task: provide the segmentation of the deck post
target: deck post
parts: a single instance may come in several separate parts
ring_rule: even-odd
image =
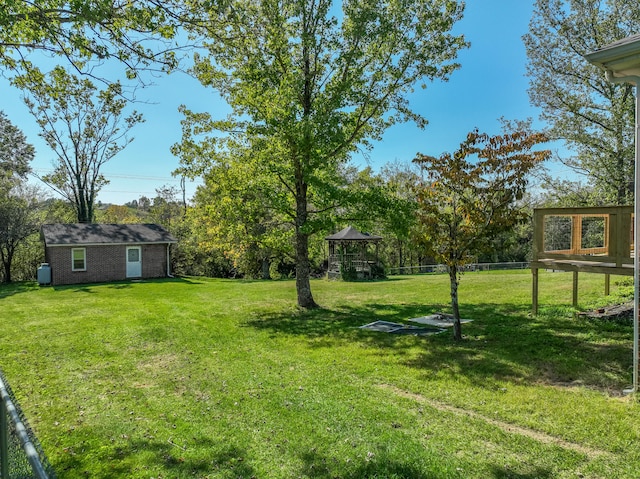
[[[634,281],[634,330],[633,355],[632,392],[638,392],[638,385],[640,345],[640,237],[640,233],[638,230],[640,226],[640,138],[640,78],[636,78],[635,85],[636,89],[635,130],[635,163],[634,206]]]
[[[536,316],[538,312],[538,279],[539,281],[538,272],[538,268],[532,268],[533,281],[532,282],[532,316]]]

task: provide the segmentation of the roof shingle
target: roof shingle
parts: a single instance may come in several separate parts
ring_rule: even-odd
[[[46,246],[64,246],[98,244],[109,244],[174,243],[178,240],[161,226],[156,224],[77,224],[46,224],[42,226],[41,233]]]

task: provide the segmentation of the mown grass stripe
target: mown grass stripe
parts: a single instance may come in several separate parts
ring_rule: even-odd
[[[491,418],[469,409],[465,409],[427,398],[419,394],[408,392],[387,384],[380,384],[379,387],[383,389],[388,390],[399,396],[413,400],[419,403],[427,405],[437,410],[464,416],[483,421],[502,430],[506,433],[511,433],[518,434],[548,445],[554,445],[580,453],[592,459],[602,456],[612,456],[608,451],[596,449],[579,444],[567,441],[559,437],[552,436],[543,432],[498,420]]]

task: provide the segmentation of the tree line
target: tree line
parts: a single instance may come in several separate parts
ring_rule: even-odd
[[[276,279],[295,276],[295,251],[291,225],[267,211],[263,199],[270,191],[257,189],[253,180],[247,176],[238,174],[225,182],[223,177],[208,178],[204,185],[199,187],[192,201],[185,204],[178,187],[160,186],[153,197],[142,196],[120,205],[96,203],[94,220],[99,223],[156,223],[164,226],[180,240],[173,253],[173,271],[188,275]],[[418,195],[426,178],[422,166],[408,162],[394,161],[375,172],[370,169],[345,168],[343,182],[350,190],[350,203],[343,203],[334,224],[314,237],[310,247],[312,276],[322,276],[326,269],[326,244],[324,237],[347,224],[384,238],[380,251],[382,261],[388,269],[433,264],[436,258],[425,248],[424,232],[418,217],[420,207]],[[2,225],[9,225],[15,217],[15,227],[24,226],[24,234],[13,237],[18,255],[13,262],[12,275],[1,276],[3,281],[12,278],[19,280],[35,279],[35,273],[43,253],[39,240],[39,228],[43,223],[62,222],[77,222],[77,211],[67,199],[51,199],[45,190],[28,184],[24,175],[14,172],[11,189],[3,189],[3,207],[8,210],[10,204],[15,204],[18,212],[12,216],[2,214]],[[527,261],[528,237],[518,238],[515,232],[494,239],[492,249],[473,258],[478,261]],[[31,152],[30,145],[24,143],[24,151]],[[1,118],[8,121],[2,113]]]

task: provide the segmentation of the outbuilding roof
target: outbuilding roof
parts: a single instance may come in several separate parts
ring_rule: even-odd
[[[77,224],[44,224],[41,229],[41,234],[46,246],[100,245],[105,244],[156,244],[177,243],[177,239],[161,226],[156,224]]]
[[[332,235],[326,237],[325,239],[329,241],[378,241],[383,240],[381,236],[372,235],[365,233],[360,232],[351,226],[348,226],[339,232]]]

